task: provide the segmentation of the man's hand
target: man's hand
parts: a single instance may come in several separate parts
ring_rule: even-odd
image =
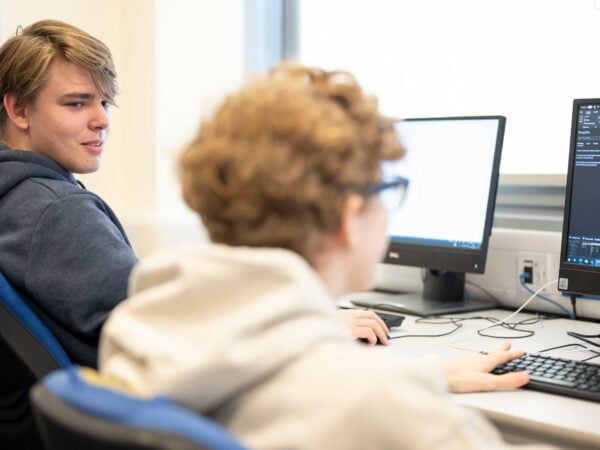
[[[370,345],[375,345],[378,341],[384,345],[388,345],[388,339],[387,335],[389,329],[378,315],[372,311],[356,309],[340,309],[338,312],[346,323],[352,336],[357,339],[362,338],[367,340]]]
[[[488,354],[479,354],[453,360],[446,362],[450,390],[453,392],[467,392],[490,391],[502,388],[517,388],[526,384],[529,380],[529,376],[527,372],[513,372],[500,375],[494,375],[489,372],[499,365],[523,356],[524,352],[520,351],[510,350],[510,343],[504,343],[496,350]]]

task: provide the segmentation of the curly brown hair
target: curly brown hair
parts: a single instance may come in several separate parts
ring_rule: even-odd
[[[241,246],[277,247],[292,250],[311,262],[318,250],[321,236],[338,230],[344,203],[350,193],[355,193],[381,178],[380,165],[382,160],[399,159],[404,153],[391,119],[380,115],[375,97],[366,95],[350,73],[338,71],[331,72],[297,65],[282,64],[237,93],[228,97],[210,120],[202,124],[199,133],[181,156],[180,165],[184,199],[201,217],[213,242]]]

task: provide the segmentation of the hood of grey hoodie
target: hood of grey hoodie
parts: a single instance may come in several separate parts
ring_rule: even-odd
[[[99,366],[102,372],[118,378],[132,386],[142,395],[166,395],[197,411],[208,411],[265,379],[316,344],[330,339],[349,340],[349,334],[332,305],[332,300],[319,277],[303,259],[288,250],[204,245],[193,249],[181,249],[170,255],[163,255],[144,261],[135,268],[130,281],[130,298],[115,309],[104,326],[100,343]]]
[[[51,159],[43,155],[30,151],[14,150],[3,144],[0,144],[0,197],[2,197],[20,183],[25,180],[32,178],[39,178],[66,181],[77,186],[78,184],[73,175]]]

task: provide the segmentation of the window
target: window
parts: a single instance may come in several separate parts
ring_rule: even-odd
[[[403,117],[499,114],[507,116],[507,122],[494,226],[561,231],[569,140],[572,99],[600,96],[595,75],[600,70],[600,60],[593,57],[600,28],[600,4],[591,0],[571,2],[557,0],[428,0],[404,0],[367,2],[359,0],[330,0],[326,2],[290,0],[265,3],[277,7],[282,59],[295,59],[304,64],[349,70],[357,76],[364,87],[379,97],[382,110],[387,114]]]
[[[572,103],[573,98],[600,96],[596,74],[600,72],[600,60],[595,57],[600,27],[600,12],[593,1],[523,0],[408,0],[368,2],[357,0],[332,0],[322,2],[298,1],[298,58],[302,63],[329,68],[342,68],[352,71],[367,89],[377,95],[384,113],[401,117],[501,114],[508,117],[501,168],[503,174],[541,173],[546,174],[566,173]]]

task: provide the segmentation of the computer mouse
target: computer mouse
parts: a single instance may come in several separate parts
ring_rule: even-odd
[[[357,340],[362,343],[365,344],[369,345],[369,343],[368,339],[364,338],[358,338]],[[383,345],[382,343],[378,338],[376,344],[377,345]],[[389,341],[390,337],[389,335],[388,335],[386,335]]]

